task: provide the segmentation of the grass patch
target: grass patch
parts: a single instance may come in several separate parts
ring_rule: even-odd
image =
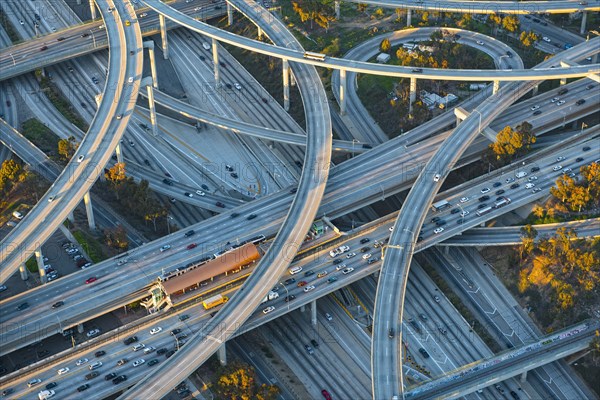
[[[80,230],[75,230],[72,234],[83,249],[87,253],[91,259],[92,263],[97,263],[103,261],[105,258],[103,254],[101,243],[97,240],[92,237],[88,234]]]
[[[30,273],[38,273],[38,266],[37,261],[35,257],[32,257],[28,259],[25,264],[27,269]]]
[[[52,158],[58,157],[57,151],[59,138],[47,127],[37,119],[32,118],[22,123],[21,131],[24,136],[33,143],[41,150]]]
[[[68,119],[74,125],[84,132],[87,132],[89,127],[85,121],[75,112],[72,105],[62,94],[54,84],[46,77],[41,77],[40,84],[42,90],[56,109]]]
[[[427,261],[422,256],[417,256],[419,263],[439,288],[458,311],[463,316],[466,321],[473,321],[478,320],[464,304],[460,298],[455,294],[447,283]],[[488,323],[478,323],[480,324],[475,324],[473,330],[495,354],[502,350],[496,341],[488,332],[485,327]]]

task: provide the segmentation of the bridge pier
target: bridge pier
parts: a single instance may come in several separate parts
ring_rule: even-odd
[[[417,79],[413,77],[410,78],[409,99],[409,115],[412,114],[413,110],[413,103],[414,103],[416,99]]]
[[[496,94],[498,91],[500,87],[500,81],[496,80],[497,81],[493,81],[493,94]]]
[[[162,43],[163,57],[164,59],[168,59],[168,41],[167,36],[166,21],[164,15],[160,14],[159,13],[159,18],[161,37]]]
[[[300,312],[305,312],[305,305],[302,305],[300,308]]]
[[[152,41],[146,41],[144,42],[143,43],[143,47],[148,49],[149,53],[149,57],[151,70],[151,74],[153,82],[153,87],[158,90],[158,85],[157,74],[155,58],[154,46],[154,42]]]
[[[229,2],[227,2],[227,12],[228,22],[228,26],[231,26],[233,23],[233,8]]]
[[[147,90],[148,100],[150,115],[152,133],[155,138],[158,134],[157,119],[155,107],[155,103],[153,95],[153,88],[151,84],[145,79],[141,81],[146,85]]]
[[[220,77],[219,76],[219,60],[218,47],[218,43],[216,39],[212,38],[212,45],[213,61],[214,73],[215,81],[215,85],[218,86],[219,84]]]
[[[74,216],[74,211],[72,211],[67,215],[67,219],[72,223],[76,222],[75,221]]]
[[[311,324],[314,326],[318,325],[317,324],[317,304],[316,300],[313,300],[311,303]]]
[[[21,279],[24,280],[24,281],[28,279],[28,273],[25,263],[21,264],[19,268]]]
[[[119,163],[123,163],[123,157],[121,149],[120,143],[116,145],[115,152],[115,153],[117,157],[117,162]]]
[[[407,27],[410,27],[412,24],[412,11],[413,10],[409,9],[407,11]]]
[[[561,78],[560,80],[560,84],[561,86],[566,84],[567,82],[567,78]]]
[[[339,20],[341,15],[340,8],[341,1],[340,0],[336,0],[334,3],[335,15],[336,20]]]
[[[582,35],[584,34],[586,30],[587,17],[587,13],[588,12],[584,11],[582,13],[582,20],[580,30],[580,34]]]
[[[81,334],[82,333],[84,332],[84,328],[83,323],[79,323],[77,326],[77,332]]]
[[[225,366],[227,365],[226,346],[226,342],[224,342],[219,348],[217,351],[218,356],[220,364],[223,366]]]
[[[90,9],[91,15],[91,19],[94,20],[97,18],[96,12],[95,1],[93,0],[89,0]]]
[[[341,115],[345,115],[346,111],[346,91],[347,83],[346,70],[342,69],[340,71],[340,87],[339,91],[340,109],[340,113]]]
[[[290,73],[289,62],[287,59],[283,59],[282,62],[283,84],[284,110],[289,112],[290,102]]]
[[[536,96],[538,93],[539,89],[539,85],[535,85],[533,89],[532,90],[532,96]]]
[[[41,247],[40,247],[36,249],[34,253],[35,255],[38,267],[38,271],[40,276],[40,280],[44,285],[47,281],[46,273],[45,271],[43,259],[43,255],[41,249]]]
[[[261,27],[257,26],[258,34],[257,32],[258,40],[262,40],[264,33]]]
[[[85,193],[84,198],[84,203],[85,205],[89,228],[92,230],[96,229],[95,221],[93,213],[93,209],[90,195],[89,191]]]
[[[522,383],[526,382],[527,376],[527,371],[524,371],[520,376],[520,382]]]

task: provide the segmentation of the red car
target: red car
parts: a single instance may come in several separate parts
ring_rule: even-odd
[[[297,283],[297,286],[300,287],[307,285],[307,282],[305,281],[301,281]]]
[[[97,277],[92,277],[88,278],[85,282],[87,284],[89,284],[95,282],[97,279]]]
[[[192,243],[188,245],[187,248],[188,249],[192,249],[198,246],[197,245],[196,243]]]
[[[328,400],[332,400],[332,398],[328,391],[324,389],[321,392],[325,399]]]

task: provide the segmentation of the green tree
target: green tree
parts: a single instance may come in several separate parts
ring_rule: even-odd
[[[70,160],[73,156],[78,147],[78,144],[73,136],[71,136],[67,139],[62,139],[58,141],[58,152],[61,157],[66,161]]]
[[[384,38],[381,42],[380,45],[380,49],[382,52],[389,53],[391,46],[390,40],[388,38]]]

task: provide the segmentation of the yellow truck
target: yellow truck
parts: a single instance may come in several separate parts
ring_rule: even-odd
[[[203,301],[203,305],[206,310],[213,308],[224,303],[228,301],[228,297],[227,297],[220,294],[211,297]]]

